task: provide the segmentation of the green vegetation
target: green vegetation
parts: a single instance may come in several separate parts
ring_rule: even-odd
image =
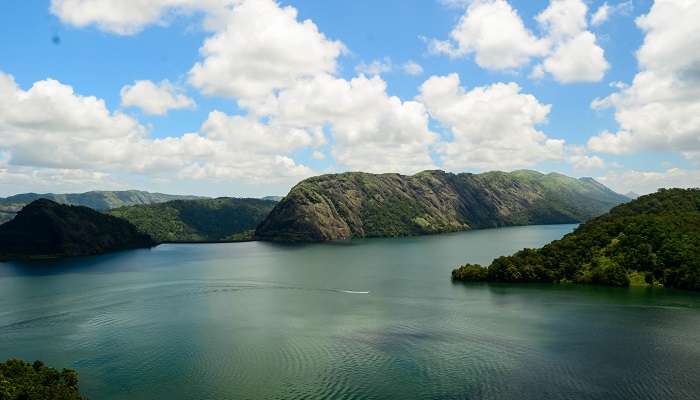
[[[176,200],[186,200],[197,199],[200,197],[192,196],[185,196],[146,192],[142,191],[131,190],[129,191],[94,191],[83,193],[59,194],[48,193],[44,194],[30,193],[19,194],[5,198],[0,198],[0,224],[11,220],[23,207],[32,202],[39,199],[47,199],[61,204],[70,205],[85,206],[100,211],[126,206],[144,204],[153,204]]]
[[[16,359],[12,359],[0,364],[0,400],[84,400],[85,398],[78,393],[78,375],[74,370],[68,369],[59,370],[45,366],[42,362],[37,361],[32,364]]]
[[[568,281],[612,286],[647,285],[657,285],[692,290],[700,290],[700,189],[672,189],[641,197],[629,203],[614,208],[608,213],[579,226],[574,232],[539,249],[525,249],[511,256],[497,258],[487,269],[482,269],[488,281],[503,282],[557,282]],[[468,281],[481,281],[482,274],[474,272],[474,265],[469,265],[453,270],[453,279]]]
[[[17,259],[52,258],[100,254],[107,252],[134,248],[154,246],[154,242],[149,236],[141,233],[130,223],[121,219],[103,214],[87,207],[62,205],[46,199],[39,199],[24,207],[14,219],[0,226],[0,260]]]
[[[120,208],[108,211],[110,215],[125,219],[135,225],[140,231],[149,235],[158,242],[209,242],[242,241],[251,240],[255,228],[269,213],[275,205],[275,201],[255,199],[220,198],[216,199],[180,200],[158,204],[143,205]]]
[[[368,237],[388,237],[438,233],[501,226],[582,222],[599,215],[630,199],[614,192],[590,178],[576,179],[558,174],[542,174],[534,171],[492,172],[481,174],[453,174],[440,171],[425,171],[415,175],[351,173],[320,176],[308,179],[295,186],[257,229],[256,238],[263,240],[290,241],[318,241]]]

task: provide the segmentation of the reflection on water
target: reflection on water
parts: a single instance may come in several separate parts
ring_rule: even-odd
[[[318,245],[288,246],[259,243],[212,245],[166,245],[152,249],[40,264],[0,263],[0,358],[20,357],[78,369],[85,394],[97,399],[356,398],[623,399],[695,399],[700,391],[700,334],[700,300],[696,294],[670,290],[618,289],[563,285],[467,285],[450,283],[450,269],[465,262],[485,263],[521,248],[541,245],[570,231],[574,226],[541,226],[488,230],[437,236],[396,239],[377,239]]]

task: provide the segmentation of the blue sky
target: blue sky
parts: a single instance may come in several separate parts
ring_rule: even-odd
[[[682,73],[697,62],[698,32],[687,32],[687,43],[675,44],[665,53],[659,49],[677,29],[682,34],[699,10],[696,2],[670,1],[659,5],[650,0],[614,1],[553,0],[399,1],[355,1],[351,2],[247,0],[156,0],[148,6],[114,0],[0,2],[0,71],[10,83],[0,89],[0,196],[19,192],[133,188],[176,193],[243,196],[283,194],[297,181],[313,174],[350,170],[411,173],[431,167],[457,172],[526,168],[595,177],[619,191],[649,192],[660,186],[697,186],[698,124],[685,123],[684,114],[698,109],[697,99],[682,104],[661,94],[651,99],[635,76],[645,73],[694,93],[698,81]],[[506,32],[519,18],[524,38],[498,38],[498,23]],[[677,54],[680,61],[670,71],[649,59]],[[206,42],[218,39],[221,47],[209,55],[201,51]],[[197,81],[192,77],[194,64],[209,62]],[[254,35],[274,25],[257,48]],[[504,61],[515,54],[528,54],[514,66]],[[139,82],[148,81],[158,92],[141,90]],[[594,100],[608,98],[607,107],[591,107]],[[406,72],[408,61],[420,66],[419,71]],[[656,115],[645,106],[658,103],[661,110]],[[263,91],[248,92],[261,81],[266,83]],[[503,113],[503,122],[483,115]],[[259,21],[260,26],[243,26],[246,20]],[[641,27],[638,16],[647,16],[648,23]],[[128,101],[124,90],[137,88]],[[547,72],[533,76],[538,64]],[[586,45],[568,45],[577,37]],[[670,14],[682,21],[664,22]],[[51,82],[34,91],[33,84]],[[181,97],[180,106],[167,101]],[[542,22],[546,10],[554,16]],[[646,36],[649,51],[641,51]],[[489,27],[478,26],[489,17]],[[448,50],[436,50],[442,42]],[[491,62],[478,61],[494,55]]]

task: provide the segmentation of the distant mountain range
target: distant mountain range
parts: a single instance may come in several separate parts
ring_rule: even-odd
[[[203,198],[198,196],[176,195],[172,195],[133,190],[127,191],[94,191],[83,193],[57,194],[49,193],[42,194],[32,193],[19,194],[5,198],[0,198],[0,224],[4,223],[13,218],[20,209],[26,205],[38,199],[47,199],[61,204],[70,205],[86,206],[98,211],[102,211],[114,208],[135,205],[159,203],[175,200],[189,200]]]
[[[326,175],[307,179],[296,185],[286,197],[279,203],[255,232],[258,240],[284,241],[320,241],[355,238],[416,235],[515,225],[571,223],[579,223],[605,213],[609,209],[630,199],[611,190],[591,178],[577,179],[554,173],[544,174],[533,171],[523,170],[510,173],[500,172],[451,174],[441,171],[425,171],[415,175],[352,173]]]

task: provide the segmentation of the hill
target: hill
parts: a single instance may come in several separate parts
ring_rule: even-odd
[[[321,241],[353,238],[415,235],[514,225],[569,223],[582,222],[605,212],[614,206],[630,200],[590,178],[577,179],[558,174],[542,174],[534,171],[494,172],[479,174],[454,174],[441,171],[425,171],[415,175],[352,173],[319,176],[305,180],[295,186],[257,229],[255,237],[262,240],[285,241]]]
[[[694,290],[700,290],[700,189],[671,189],[640,197],[629,203],[614,208],[608,213],[579,226],[574,232],[539,249],[525,249],[512,256],[498,258],[486,269],[473,265],[465,265],[452,272],[455,280],[507,282],[564,282],[568,281],[616,286],[647,284]]]
[[[43,258],[57,258],[71,256],[93,255],[118,250],[153,246],[154,242],[149,236],[139,233],[133,225],[121,219],[103,214],[87,207],[62,205],[46,199],[39,199],[24,207],[14,219],[0,226],[0,260]]]
[[[256,199],[219,198],[215,199],[180,200],[157,204],[123,207],[108,211],[110,215],[122,218],[135,225],[140,231],[149,235],[159,242],[209,242],[250,240],[256,227],[269,213],[275,207],[276,201]]]
[[[184,200],[197,199],[202,197],[192,196],[171,195],[159,193],[153,193],[142,191],[131,190],[129,191],[94,191],[83,193],[55,194],[51,193],[40,194],[34,193],[28,193],[20,194],[4,198],[0,198],[0,224],[4,223],[13,218],[20,209],[33,201],[40,199],[47,199],[62,204],[84,206],[100,211],[132,205],[160,203],[175,200]]]

